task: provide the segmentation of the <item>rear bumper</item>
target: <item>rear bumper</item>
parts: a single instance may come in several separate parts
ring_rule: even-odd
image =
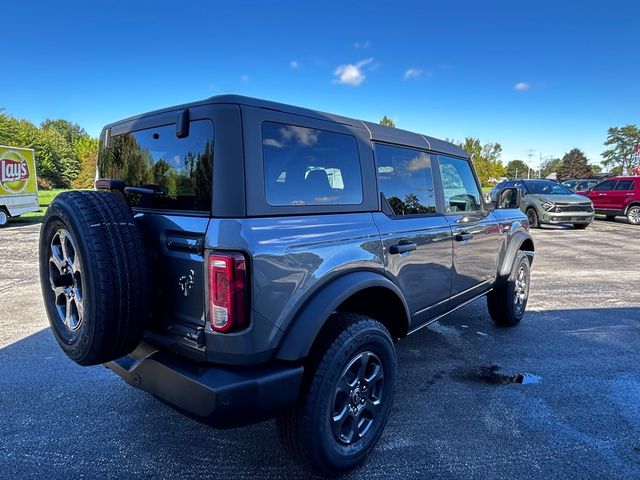
[[[121,376],[127,383],[150,393],[182,412],[198,420],[218,428],[229,428],[259,422],[275,416],[292,405],[297,399],[303,373],[303,366],[280,366],[274,365],[246,367],[224,367],[198,364],[159,350],[143,342],[129,355],[105,364],[105,366]]]

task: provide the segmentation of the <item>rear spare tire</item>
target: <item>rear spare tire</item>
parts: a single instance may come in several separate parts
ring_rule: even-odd
[[[131,352],[141,340],[148,321],[148,283],[149,279],[142,238],[128,207],[112,193],[92,191],[70,191],[58,195],[48,208],[41,227],[39,259],[41,287],[45,306],[54,336],[67,356],[81,365],[95,365],[113,360]]]

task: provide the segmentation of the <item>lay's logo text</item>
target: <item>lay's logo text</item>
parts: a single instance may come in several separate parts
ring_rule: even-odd
[[[29,177],[29,170],[26,161],[15,161],[4,159],[0,161],[0,180],[2,183],[19,181],[27,180]]]

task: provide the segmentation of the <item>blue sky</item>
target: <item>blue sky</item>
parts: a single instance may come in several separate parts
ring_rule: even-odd
[[[137,113],[224,93],[236,93],[276,100],[377,122],[386,113],[399,127],[443,138],[462,139],[469,136],[503,144],[503,160],[527,159],[527,150],[534,149],[534,165],[541,155],[560,156],[575,146],[584,150],[592,161],[599,162],[607,127],[640,122],[640,3],[631,0],[599,2],[555,1],[345,2],[243,1],[125,1],[95,2],[34,2],[28,0],[3,4],[4,38],[0,46],[0,105],[12,114],[37,123],[48,117],[75,120],[95,136],[103,124]]]

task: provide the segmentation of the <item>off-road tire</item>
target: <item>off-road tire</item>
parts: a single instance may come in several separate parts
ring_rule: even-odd
[[[148,322],[149,278],[142,237],[127,206],[110,192],[84,191],[71,191],[59,194],[49,206],[41,227],[39,260],[41,287],[45,306],[54,336],[66,355],[80,365],[95,365],[113,360],[131,352],[141,340]]]
[[[387,329],[377,321],[359,314],[338,313],[329,318],[327,327],[321,334],[305,366],[305,377],[299,401],[294,407],[277,418],[277,427],[281,442],[292,457],[317,474],[325,476],[334,477],[352,470],[362,462],[377,442],[384,429],[391,410],[394,393],[397,362],[394,345]],[[350,444],[342,444],[334,433],[332,422],[337,398],[336,389],[345,369],[355,357],[366,352],[373,352],[382,365],[384,377],[380,408],[369,430],[358,440]]]
[[[526,211],[527,218],[529,222],[530,226],[530,228],[540,228],[540,222],[538,214],[535,208],[533,207],[529,207]]]
[[[522,250],[518,255],[513,266],[512,271],[507,282],[493,289],[487,296],[487,304],[490,316],[497,326],[508,327],[517,325],[523,317],[525,312],[528,299],[530,276],[530,262],[528,257]],[[520,289],[519,276],[522,268],[524,272],[524,279],[526,283],[526,289],[524,299],[519,306],[516,302],[516,289]]]

